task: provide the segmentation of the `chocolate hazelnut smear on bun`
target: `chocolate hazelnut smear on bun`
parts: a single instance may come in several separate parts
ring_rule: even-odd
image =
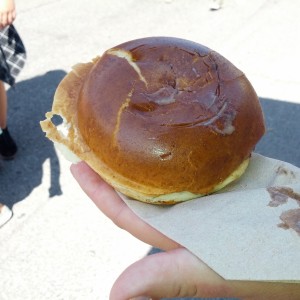
[[[46,114],[46,120],[41,122],[41,126],[47,137],[72,153],[74,158],[85,161],[106,181],[118,191],[134,199],[155,204],[173,204],[216,192],[241,176],[247,168],[251,154],[256,144],[265,132],[263,113],[257,96],[252,86],[244,74],[225,58],[213,50],[192,41],[168,37],[150,37],[130,41],[109,49],[100,57],[95,58],[92,62],[75,65],[73,69],[60,83],[55,93],[52,111]],[[64,122],[56,127],[51,119],[56,115],[61,116]]]

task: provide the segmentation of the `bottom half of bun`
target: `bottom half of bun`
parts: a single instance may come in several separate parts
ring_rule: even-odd
[[[74,130],[73,126],[65,121],[65,117],[63,116],[64,121],[61,125],[55,126],[50,119],[59,112],[52,112],[47,114],[47,119],[41,122],[41,126],[47,137],[54,142],[55,145],[65,157],[65,158],[74,163],[78,162],[83,160],[107,182],[119,192],[133,199],[148,203],[160,205],[170,205],[205,196],[207,194],[196,194],[186,190],[171,192],[144,185],[134,182],[112,170],[98,158],[96,154],[92,152],[83,140],[78,131]],[[209,194],[214,193],[222,189],[232,182],[238,179],[245,171],[249,163],[249,156],[224,180],[217,183],[209,193]]]

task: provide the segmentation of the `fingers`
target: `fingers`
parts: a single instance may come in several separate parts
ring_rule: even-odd
[[[2,28],[3,28],[8,25],[7,18],[8,20],[7,15],[7,13],[3,13],[2,15],[1,13],[1,18],[0,23]]]
[[[13,23],[16,17],[16,11],[14,10],[12,11],[4,12],[0,14],[0,27],[3,28]]]
[[[8,24],[12,24],[16,18],[16,11],[15,10],[11,12],[10,12],[7,17]]]
[[[15,19],[14,15],[11,13],[7,13],[9,14],[2,14],[0,17],[0,28],[4,28],[9,25],[12,24]]]
[[[229,298],[253,300],[279,300],[283,299],[298,300],[300,293],[300,284],[292,283],[265,282],[247,281],[227,281],[222,278],[212,270],[204,263],[184,248],[180,248],[163,253],[160,253],[148,256],[130,266],[121,274],[112,287],[110,295],[110,300],[144,299],[150,299],[155,300],[163,298],[183,298],[188,297],[195,298]]]
[[[173,249],[180,247],[177,243],[168,238],[145,222],[136,215],[117,194],[114,189],[101,179],[101,177],[96,173],[85,163],[83,162],[71,166],[71,171],[75,179],[76,179],[83,190],[102,212],[109,218],[119,227],[127,231],[140,240],[155,247],[165,250]]]
[[[130,266],[122,273],[113,286],[110,295],[110,300],[115,300],[134,299],[140,297],[146,297],[154,299],[169,298],[192,297],[226,297],[230,291],[225,280],[220,277],[197,258],[185,249],[182,248],[169,251],[170,252],[160,253],[148,256]]]

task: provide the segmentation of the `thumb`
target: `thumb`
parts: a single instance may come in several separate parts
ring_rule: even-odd
[[[180,248],[170,251],[151,255],[144,258],[130,266],[122,273],[113,286],[110,295],[110,300],[126,300],[139,297],[148,297],[154,299],[177,297],[225,297],[228,293],[228,288],[225,281],[200,260],[184,248]]]

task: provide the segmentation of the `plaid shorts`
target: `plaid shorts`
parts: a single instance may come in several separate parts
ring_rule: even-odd
[[[23,43],[18,33],[13,25],[10,25],[0,30],[0,80],[5,82],[12,86],[15,82],[16,78],[24,66],[26,59],[26,51]]]

